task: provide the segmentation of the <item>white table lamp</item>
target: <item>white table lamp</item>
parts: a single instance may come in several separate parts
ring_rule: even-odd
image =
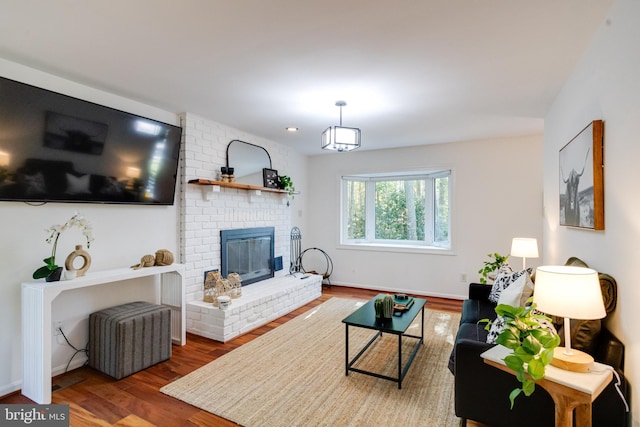
[[[523,266],[523,270],[526,269],[526,258],[539,258],[537,242],[535,238],[513,238],[512,241],[510,256],[522,257]]]
[[[565,347],[556,347],[554,354],[554,358],[551,364],[562,369],[578,372],[588,372],[593,363],[593,357],[579,350],[571,349],[570,332],[570,318],[583,320],[602,319],[606,314],[598,274],[595,270],[580,267],[568,266],[543,266],[537,268],[534,295],[534,302],[539,310],[549,315],[559,316],[564,318]]]

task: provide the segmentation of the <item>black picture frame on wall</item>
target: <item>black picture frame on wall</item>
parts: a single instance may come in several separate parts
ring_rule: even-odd
[[[593,230],[604,230],[603,146],[604,124],[602,120],[595,120],[590,123],[560,150],[559,155],[560,188],[559,207],[560,225]]]
[[[263,168],[263,183],[264,187],[269,188],[278,188],[278,174],[277,170],[267,168]]]

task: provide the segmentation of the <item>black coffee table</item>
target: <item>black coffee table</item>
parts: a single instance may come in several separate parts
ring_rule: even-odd
[[[345,375],[349,375],[349,371],[356,372],[399,383],[397,388],[401,389],[402,382],[417,352],[423,343],[424,337],[424,306],[427,301],[421,298],[414,298],[414,302],[409,310],[398,316],[394,315],[391,319],[383,321],[375,318],[374,300],[385,295],[381,294],[371,300],[342,320],[346,327],[345,368]],[[397,378],[353,367],[354,364],[377,339],[381,337],[383,333],[398,335],[398,367]],[[349,325],[378,331],[353,359],[349,361]],[[402,362],[402,337],[419,340],[403,368]],[[421,314],[421,329],[420,336],[405,334],[408,328],[420,312]]]

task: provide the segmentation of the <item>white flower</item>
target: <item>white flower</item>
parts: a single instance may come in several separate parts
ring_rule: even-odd
[[[92,233],[92,229],[89,222],[77,212],[74,212],[74,214],[69,221],[61,225],[54,225],[45,231],[50,235],[46,239],[47,244],[53,241],[57,242],[58,237],[61,233],[73,227],[77,227],[81,229],[82,233],[87,240],[87,247],[89,248],[91,243],[94,239]],[[55,245],[53,254],[55,254]]]

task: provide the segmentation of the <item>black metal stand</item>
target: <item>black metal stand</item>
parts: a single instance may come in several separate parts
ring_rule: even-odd
[[[290,234],[290,266],[289,273],[293,274],[297,273],[301,271],[300,259],[301,255],[301,246],[302,238],[300,230],[298,227],[293,227]]]

